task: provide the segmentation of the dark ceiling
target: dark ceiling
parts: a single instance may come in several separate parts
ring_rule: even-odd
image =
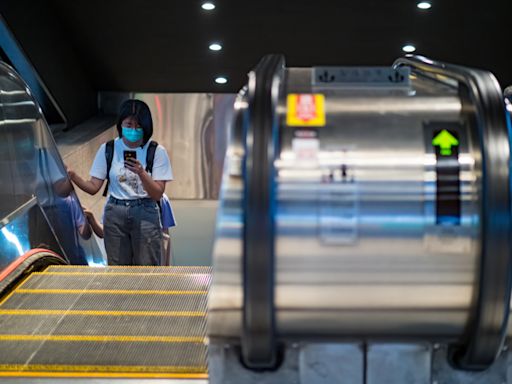
[[[208,12],[201,9],[202,0],[47,0],[33,2],[47,13],[58,26],[68,48],[77,58],[74,62],[86,76],[94,90],[164,92],[235,92],[244,84],[247,72],[267,53],[284,53],[288,66],[334,65],[389,65],[402,54],[401,46],[409,42],[416,44],[418,54],[443,61],[491,70],[497,77],[503,87],[512,83],[512,68],[510,51],[512,47],[511,16],[512,0],[463,1],[459,0],[432,0],[432,8],[427,11],[418,10],[414,0],[215,0],[216,9]],[[221,52],[211,52],[207,46],[214,41],[221,42],[224,48]],[[226,85],[214,84],[214,77],[222,74],[229,78]],[[22,24],[21,20],[11,20],[5,15],[8,24]]]
[[[201,0],[130,0],[116,1],[94,0],[53,0],[57,11],[96,88],[111,90],[180,91],[236,91],[245,83],[246,74],[265,53],[284,53],[288,66],[334,65],[389,65],[400,55],[403,43],[412,42],[417,46],[419,54],[440,60],[488,69],[494,72],[504,86],[512,83],[512,32],[504,26],[511,24],[511,0],[464,1],[458,0],[433,0],[431,10],[419,11],[414,0],[250,0],[214,0],[217,9],[206,13],[201,7]],[[230,81],[222,87],[212,81],[217,74],[225,74]],[[220,41],[225,49],[219,52],[209,51],[208,46],[211,41]]]
[[[490,70],[496,75],[502,87],[512,84],[512,66],[511,62],[512,34],[511,30],[512,0],[431,0],[432,8],[427,11],[418,10],[416,0],[212,0],[217,7],[209,13],[201,8],[202,0],[0,0],[0,26],[6,27],[10,34],[0,35],[0,58],[12,64],[35,90],[40,89],[39,103],[51,107],[43,110],[50,123],[73,126],[101,112],[98,108],[98,91],[171,92],[237,92],[246,81],[246,74],[266,53],[284,53],[288,66],[339,65],[391,65],[396,58],[404,55],[400,48],[406,43],[417,45],[417,53],[437,60]],[[207,47],[214,41],[222,43],[224,50],[212,53]],[[220,86],[213,81],[217,75],[227,76],[228,83]],[[13,41],[21,54],[8,54]],[[52,113],[51,105],[63,112],[59,115]]]

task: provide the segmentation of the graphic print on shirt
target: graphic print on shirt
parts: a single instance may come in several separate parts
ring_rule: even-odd
[[[121,167],[118,174],[118,179],[120,187],[130,194],[142,195],[146,193],[146,192],[138,175],[124,167]]]

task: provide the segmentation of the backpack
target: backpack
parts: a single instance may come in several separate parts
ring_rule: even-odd
[[[114,140],[110,140],[106,143],[105,152],[105,156],[107,164],[107,183],[103,192],[103,196],[107,196],[108,189],[109,185],[109,175],[113,159],[114,149]],[[152,171],[156,149],[158,145],[158,143],[152,140],[149,144],[146,155],[146,172],[152,173]]]

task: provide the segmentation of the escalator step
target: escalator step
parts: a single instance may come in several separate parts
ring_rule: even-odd
[[[207,295],[211,280],[211,267],[116,267],[98,268],[61,266],[53,266],[41,273],[33,273],[0,303],[0,376],[138,377],[203,378],[207,376],[206,357],[206,319]]]

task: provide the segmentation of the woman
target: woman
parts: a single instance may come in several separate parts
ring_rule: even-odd
[[[114,152],[110,172],[107,177],[107,163],[105,153],[106,144],[102,144],[97,153],[90,171],[90,180],[85,180],[68,168],[68,173],[72,181],[82,190],[92,195],[96,194],[101,188],[105,179],[109,179],[109,195],[104,213],[104,240],[109,265],[159,265],[162,253],[162,234],[159,211],[157,204],[165,189],[165,184],[173,178],[170,162],[165,148],[160,145],[156,148],[153,166],[151,174],[146,171],[146,155],[153,129],[151,113],[147,104],[139,100],[128,100],[122,104],[117,122],[118,137],[114,142]]]

